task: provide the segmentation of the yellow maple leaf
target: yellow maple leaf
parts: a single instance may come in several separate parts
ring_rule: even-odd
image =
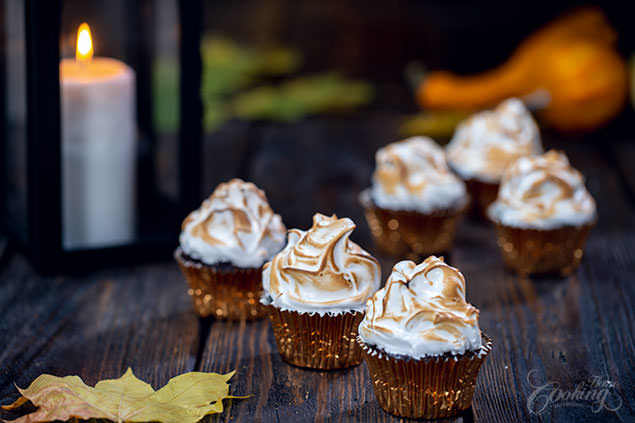
[[[26,389],[18,389],[22,397],[10,405],[2,407],[6,410],[16,410],[30,400],[38,409],[31,413],[10,421],[14,423],[26,423],[47,422],[57,420],[65,421],[72,418],[87,419],[106,419],[117,423],[130,422],[195,423],[208,414],[223,412],[222,400],[226,398],[247,398],[228,395],[229,389],[228,380],[233,376],[234,372],[223,375],[215,373],[191,372],[174,377],[162,388],[156,391],[148,384],[136,378],[130,368],[120,378],[100,381],[93,387],[86,385],[79,376],[58,377],[46,374],[41,375]]]

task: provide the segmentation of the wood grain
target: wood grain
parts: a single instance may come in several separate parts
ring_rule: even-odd
[[[615,169],[622,180],[625,186],[631,202],[635,202],[635,166],[632,164],[635,163],[635,144],[630,139],[616,142],[610,144],[610,149],[609,151],[611,162],[615,164]]]
[[[144,266],[132,269],[118,269],[105,271],[83,277],[41,278],[32,272],[22,256],[17,255],[2,273],[2,293],[0,305],[1,336],[3,347],[0,351],[0,397],[3,403],[18,396],[12,383],[25,387],[42,372],[58,375],[77,374],[92,385],[102,378],[118,377],[130,366],[140,378],[158,387],[166,383],[169,378],[194,368],[198,343],[198,320],[192,313],[184,282],[180,278],[178,271],[172,264]]]
[[[481,311],[481,328],[494,339],[494,348],[482,369],[471,412],[458,420],[493,421],[592,421],[629,420],[633,415],[632,369],[633,345],[632,302],[635,298],[631,275],[625,268],[634,264],[629,248],[635,236],[633,211],[618,174],[612,170],[605,156],[596,154],[596,146],[585,144],[567,147],[572,162],[582,170],[599,206],[600,221],[588,243],[587,256],[578,272],[568,278],[549,277],[522,279],[503,269],[493,230],[485,223],[466,222],[460,230],[454,250],[447,260],[462,270],[468,279],[468,297]],[[284,363],[276,353],[272,334],[265,335],[268,324],[259,321],[228,330],[225,323],[214,323],[201,362],[202,370],[214,369],[212,363],[231,362],[231,367],[245,370],[236,374],[235,386],[242,391],[253,385],[256,399],[234,404],[223,421],[271,421],[273,408],[277,421],[400,421],[385,413],[377,406],[365,365],[341,372],[322,372],[299,369]],[[626,404],[616,413],[606,412],[592,413],[589,406],[551,407],[540,415],[530,413],[526,401],[534,390],[527,378],[533,369],[537,378],[533,383],[552,381],[569,390],[593,376],[607,378],[618,383],[616,391]],[[600,307],[595,303],[601,292],[592,292],[603,279],[588,274],[603,271],[613,275],[613,269],[618,269],[624,280],[618,289],[610,292],[616,296]],[[607,329],[596,324],[614,313],[618,313],[624,329],[619,340],[608,340]],[[619,362],[608,363],[607,351],[595,348],[598,342],[622,348]],[[239,343],[257,337],[260,354],[245,360],[245,350],[255,346]],[[383,259],[384,278],[394,261]],[[605,246],[606,240],[614,238],[625,245]],[[610,262],[620,257],[622,267],[615,268]],[[613,300],[617,308],[605,308]],[[616,256],[614,247],[623,253]],[[592,339],[595,346],[586,345]]]
[[[117,377],[129,366],[157,388],[174,375],[191,370],[223,372],[238,370],[231,384],[231,394],[254,394],[250,399],[228,401],[225,413],[205,419],[214,422],[396,422],[405,420],[388,415],[377,404],[365,364],[343,371],[311,371],[288,365],[279,356],[268,319],[255,322],[228,322],[197,318],[192,310],[184,280],[174,262],[106,270],[89,274],[51,278],[38,277],[21,255],[10,251],[1,262],[0,288],[0,401],[5,404],[17,397],[13,382],[26,387],[39,373],[80,374],[88,384],[107,377]],[[471,410],[448,422],[496,422],[541,421],[558,422],[635,421],[635,264],[635,218],[629,181],[623,166],[616,171],[615,158],[622,148],[618,142],[606,152],[592,144],[554,145],[565,149],[574,165],[581,169],[598,204],[600,218],[589,239],[581,267],[570,277],[519,278],[503,268],[492,228],[487,223],[466,221],[460,227],[453,251],[445,259],[466,275],[468,300],[480,309],[480,326],[494,341],[494,348],[481,370]],[[366,184],[373,152],[354,144],[344,148],[340,160],[329,161],[314,144],[327,137],[329,150],[353,138],[385,136],[391,119],[359,126],[310,121],[301,127],[277,125],[257,127],[260,152],[242,164],[247,177],[256,176],[265,187],[293,179],[304,168],[315,165],[324,172],[299,181],[292,194],[303,199],[286,208],[289,197],[283,188],[269,195],[286,221],[286,213],[296,213],[292,221],[309,223],[310,211],[317,210],[351,216],[359,223],[353,238],[372,251],[366,226],[354,196]],[[532,414],[526,404],[534,389],[527,378],[532,370],[537,382],[553,381],[569,391],[594,375],[615,382],[611,401],[622,401],[618,411],[593,413],[589,403],[548,407],[543,414]],[[293,158],[288,149],[300,154],[306,144],[313,149],[311,160],[275,167]],[[384,280],[396,260],[380,256]],[[343,185],[344,194],[337,192],[338,182],[357,172],[356,177]],[[294,151],[291,146],[301,134],[311,134]],[[238,125],[236,139],[246,135],[242,126]],[[343,162],[351,163],[351,169],[345,170]],[[303,192],[317,193],[304,199]]]

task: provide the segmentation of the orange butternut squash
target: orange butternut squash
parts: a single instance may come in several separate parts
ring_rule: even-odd
[[[570,132],[591,130],[602,126],[619,113],[627,97],[628,83],[626,62],[615,49],[617,34],[601,11],[594,8],[584,8],[553,21],[524,40],[508,60],[498,68],[476,75],[462,76],[446,71],[429,72],[417,89],[417,101],[423,108],[441,110],[455,109],[468,110],[487,108],[511,96],[524,96],[542,89],[548,92],[550,101],[541,113],[545,121],[560,130]]]

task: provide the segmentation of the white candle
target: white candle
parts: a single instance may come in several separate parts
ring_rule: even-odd
[[[133,239],[135,228],[136,143],[135,108],[135,75],[133,70],[123,62],[114,59],[98,57],[92,59],[92,41],[88,38],[89,51],[86,50],[86,37],[90,32],[82,33],[83,23],[78,35],[78,54],[76,59],[63,59],[60,64],[61,103],[62,117],[62,148],[63,244],[66,249],[113,246],[128,242]]]

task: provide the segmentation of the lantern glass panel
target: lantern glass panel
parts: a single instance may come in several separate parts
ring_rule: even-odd
[[[135,243],[171,230],[180,195],[178,173],[179,83],[178,14],[176,0],[127,2],[123,0],[102,0],[98,1],[66,0],[63,4],[60,29],[60,88],[62,176],[62,212],[63,246],[67,250],[121,246]],[[89,61],[76,56],[78,28],[84,21],[90,26],[94,57]],[[108,77],[99,80],[102,70],[93,70],[101,66]],[[73,80],[76,72],[82,80],[78,85]],[[85,74],[98,74],[95,81]]]
[[[160,0],[154,2],[152,21],[153,41],[152,47],[154,52],[152,60],[152,120],[155,130],[156,155],[155,160],[155,175],[160,191],[170,199],[178,202],[179,196],[178,154],[178,135],[180,123],[179,103],[180,95],[179,87],[180,75],[179,40],[178,9],[176,0]]]
[[[5,189],[4,212],[8,221],[13,225],[21,228],[18,232],[26,237],[27,223],[27,178],[26,155],[27,142],[26,65],[26,54],[24,4],[23,0],[5,0],[2,9],[4,64],[2,87],[3,95],[2,111],[5,124],[2,136],[5,136],[4,150],[0,156],[4,158],[4,163],[0,164],[4,169],[4,185]]]

